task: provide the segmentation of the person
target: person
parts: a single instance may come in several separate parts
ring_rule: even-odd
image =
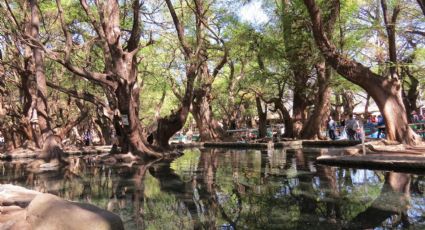
[[[337,139],[336,138],[335,133],[336,127],[336,123],[330,115],[328,123],[328,127],[329,137],[333,140]]]
[[[193,133],[192,129],[190,129],[186,132],[187,140],[188,142],[192,142]]]
[[[377,121],[376,115],[372,115],[371,122],[372,123],[376,123]]]
[[[356,116],[352,114],[351,113],[349,119],[345,122],[347,135],[349,140],[355,140],[356,131],[357,127],[356,122]]]
[[[85,144],[87,146],[91,145],[90,144],[91,138],[91,134],[90,129],[86,129],[88,130],[84,133],[84,138],[83,136]]]
[[[377,138],[380,138],[381,134],[385,132],[385,122],[383,117],[381,116],[383,115],[379,115],[377,120],[378,120],[377,126],[378,130]]]
[[[362,140],[364,133],[364,118],[361,114],[359,118],[359,116],[356,116],[355,122],[354,129],[356,132],[356,140]]]
[[[418,115],[417,115],[416,111],[413,111],[412,114],[412,122],[414,123],[418,123],[419,119]]]

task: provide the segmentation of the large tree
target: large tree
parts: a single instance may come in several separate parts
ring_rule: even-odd
[[[314,64],[315,58],[314,43],[309,35],[308,24],[304,17],[301,15],[305,14],[305,10],[299,6],[303,4],[299,1],[282,0],[280,5],[282,30],[285,44],[285,56],[292,73],[293,90],[292,111],[292,121],[297,128],[293,128],[287,129],[295,131],[291,134],[287,132],[287,135],[298,138],[300,137],[300,130],[298,126],[305,123],[307,119],[307,109],[312,103],[310,96],[311,91],[308,86]]]
[[[419,136],[409,127],[405,107],[403,103],[401,82],[398,76],[391,70],[392,74],[385,76],[378,75],[360,63],[346,57],[338,51],[332,41],[326,35],[320,9],[314,0],[304,0],[310,16],[312,24],[312,30],[317,45],[327,62],[341,75],[348,80],[364,89],[375,101],[384,117],[386,124],[386,129],[387,139],[401,142],[402,143],[414,145],[420,142]],[[395,26],[397,16],[397,6],[393,8],[392,22],[387,24],[387,32],[391,34]],[[334,1],[339,4],[338,0]]]
[[[205,41],[205,23],[202,18],[204,13],[204,2],[201,0],[194,0],[195,37],[193,46],[189,41],[184,25],[181,18],[177,14],[173,4],[170,0],[165,1],[171,15],[185,62],[186,82],[186,87],[183,95],[179,95],[180,106],[177,111],[173,112],[168,116],[159,119],[155,137],[156,143],[163,147],[168,147],[168,142],[171,137],[182,128],[186,121],[188,116],[194,95],[194,86],[195,80],[199,72],[199,68],[204,60],[202,58],[203,44]]]
[[[321,133],[324,121],[328,121],[327,117],[329,116],[331,97],[331,83],[332,69],[330,65],[324,60],[320,60],[315,66],[317,78],[317,95],[316,99],[314,103],[314,109],[306,124],[303,128],[301,133],[301,137],[305,139],[313,139],[322,138]],[[327,24],[326,22],[325,32],[329,39],[332,39],[333,30],[339,15],[340,8],[339,4],[330,4],[327,2],[328,13],[326,17]]]
[[[70,28],[72,23],[66,20],[65,13],[62,8],[61,1],[57,0],[57,6],[61,25],[65,39],[63,56],[56,53],[49,53],[51,58],[64,66],[72,73],[88,80],[102,87],[108,99],[110,108],[116,111],[114,118],[115,128],[119,137],[119,144],[123,152],[133,152],[139,154],[145,154],[156,157],[161,156],[147,147],[146,137],[141,125],[139,118],[139,109],[140,103],[139,99],[140,89],[138,78],[138,65],[141,59],[137,57],[139,52],[145,46],[152,44],[152,40],[142,44],[142,22],[141,18],[143,3],[137,0],[131,2],[131,18],[130,22],[131,28],[129,31],[122,31],[120,22],[123,16],[120,8],[120,2],[113,0],[102,2],[88,2],[84,0],[80,1],[80,4],[85,13],[84,18],[95,36],[86,40],[94,39],[97,46],[101,51],[103,55],[103,68],[100,72],[96,67],[86,63],[80,67],[72,58],[73,51],[78,50],[77,45],[73,40],[73,34]],[[82,25],[74,20],[73,22],[75,27],[82,26]],[[88,29],[83,26],[81,30]]]
[[[19,117],[19,122],[16,122],[22,135],[24,140],[34,143],[36,147],[41,147],[48,136],[53,134],[48,106],[48,99],[44,59],[44,51],[38,46],[32,44],[33,41],[42,42],[40,34],[41,19],[41,13],[39,9],[38,1],[32,0],[15,5],[5,2],[2,8],[2,12],[9,21],[5,22],[3,30],[5,40],[10,47],[4,52],[8,56],[1,60],[2,64],[8,67],[8,75],[17,75],[21,80],[16,85],[20,90],[22,106],[21,110],[15,107],[10,109],[14,111],[12,116]],[[17,9],[21,10],[19,13]]]

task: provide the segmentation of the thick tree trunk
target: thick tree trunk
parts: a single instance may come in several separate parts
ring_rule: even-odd
[[[341,98],[340,94],[336,93],[335,94],[335,104],[333,105],[333,109],[331,106],[331,113],[334,114],[335,118],[334,119],[339,121],[340,120],[343,118],[342,113],[343,115],[342,109],[342,105]]]
[[[347,115],[349,115],[353,113],[355,105],[354,100],[354,96],[352,91],[348,91],[344,90],[342,93],[342,102],[344,110],[344,114]]]
[[[101,133],[103,137],[104,143],[105,145],[109,145],[113,144],[112,141],[111,137],[112,131],[111,129],[113,128],[111,123],[109,119],[99,114],[98,115],[98,119],[95,120],[95,122],[99,128]]]
[[[403,73],[409,77],[410,82],[409,87],[407,91],[407,93],[403,92],[404,106],[405,104],[407,116],[410,118],[411,114],[415,111],[418,112],[419,107],[418,109],[417,103],[419,95],[419,82],[410,72],[409,67],[404,67],[402,73]]]
[[[211,106],[210,94],[211,90],[211,85],[204,85],[204,86],[194,91],[194,96],[192,104],[192,114],[195,120],[200,133],[200,137],[202,141],[213,141],[224,140],[225,136],[225,132],[223,129],[213,117]]]
[[[422,11],[425,17],[425,0],[417,0],[418,4],[419,4]]]
[[[40,147],[42,144],[47,137],[53,134],[50,122],[49,114],[48,110],[47,93],[47,89],[45,73],[44,69],[43,52],[41,48],[35,46],[32,47],[33,57],[35,72],[35,77],[37,85],[37,97],[36,106],[38,118],[38,123],[40,128],[41,134]],[[40,24],[38,8],[37,4],[37,0],[30,0],[31,16],[31,36],[35,39],[39,40],[39,24]]]
[[[370,95],[367,95],[366,100],[366,102],[363,115],[364,118],[367,119],[369,115],[370,98]]]
[[[280,111],[284,123],[285,129],[285,133],[284,131],[283,137],[288,138],[292,138],[293,136],[293,121],[289,113],[289,112],[284,105],[284,104],[281,98],[274,98],[269,102],[272,102],[276,110]]]
[[[157,157],[161,157],[162,155],[151,150],[147,146],[147,139],[143,133],[142,126],[139,119],[139,88],[135,85],[138,82],[131,82],[127,85],[125,81],[124,84],[120,83],[117,88],[115,92],[117,97],[118,105],[118,109],[120,113],[121,117],[121,123],[118,127],[120,130],[120,134],[119,141],[122,153],[131,152],[139,154],[146,154],[149,156]]]
[[[257,111],[259,119],[258,127],[259,133],[258,138],[263,138],[267,136],[267,105],[266,103],[263,110],[263,108],[262,103],[260,97],[256,96],[256,103]]]
[[[412,130],[408,124],[408,120],[401,93],[402,95],[401,88],[398,82],[388,89],[384,90],[377,85],[370,85],[371,91],[373,90],[373,94],[371,94],[378,106],[385,120],[387,140],[395,140],[404,143],[409,144],[413,144],[420,141],[420,137]]]
[[[390,172],[385,174],[385,181],[380,194],[370,206],[370,207],[360,213],[350,221],[348,229],[367,229],[374,228],[381,225],[387,219],[394,215],[400,215],[402,221],[404,221],[402,216],[407,216],[409,205],[411,177],[409,174]],[[391,197],[391,204],[388,203],[388,197]],[[402,222],[405,224],[410,224],[407,222]]]
[[[357,62],[346,58],[337,52],[336,48],[326,36],[324,32],[320,10],[314,0],[304,0],[310,15],[313,26],[313,32],[316,43],[327,61],[337,72],[348,80],[361,87],[374,99],[384,117],[386,124],[386,131],[388,140],[392,140],[411,145],[418,144],[420,140],[419,136],[415,134],[408,124],[408,120],[406,115],[406,111],[402,100],[401,85],[400,80],[392,76],[389,78],[385,78],[374,73],[368,68]],[[338,0],[334,1],[339,4]]]
[[[13,151],[15,148],[15,144],[13,136],[13,132],[2,132],[3,136],[4,136],[5,144],[4,150],[7,151]]]
[[[317,64],[316,68],[317,70],[318,86],[317,99],[315,103],[314,111],[303,128],[301,135],[301,139],[324,139],[321,134],[323,121],[328,120],[326,119],[329,115],[330,104],[331,90],[330,85],[331,71],[331,67],[324,62]]]
[[[293,104],[292,125],[292,137],[297,139],[300,138],[301,132],[303,128],[304,124],[306,120],[306,111],[309,104],[307,98],[305,94],[305,83],[301,89],[301,83],[300,85],[294,87]]]
[[[284,106],[281,100],[280,101],[278,104],[280,106],[276,107],[281,111],[283,117],[285,129],[285,131],[282,137],[291,138],[293,137],[293,121],[289,113],[289,112]],[[275,102],[275,106],[277,105]]]
[[[306,93],[306,86],[308,78],[308,74],[301,72],[294,71],[295,77],[295,82],[293,100],[293,115],[292,117],[294,121],[298,121],[302,123],[304,123],[306,119],[306,110],[309,105],[309,101],[307,96]]]
[[[282,0],[282,18],[283,37],[285,41],[285,54],[286,58],[289,62],[290,69],[293,74],[292,78],[294,86],[293,88],[292,115],[292,121],[293,125],[292,130],[292,138],[299,138],[301,133],[302,128],[306,120],[307,107],[311,104],[308,96],[307,83],[310,76],[310,71],[312,67],[313,47],[311,39],[308,35],[308,31],[310,30],[300,17],[294,16],[295,14],[302,12],[287,0]]]
[[[321,134],[322,128],[324,123],[329,115],[330,107],[330,101],[331,93],[330,82],[332,74],[332,70],[329,64],[327,64],[325,60],[324,60],[316,65],[318,89],[317,92],[318,97],[316,98],[314,110],[312,114],[303,129],[301,136],[304,139],[318,139],[316,138],[324,139]],[[327,23],[325,27],[325,31],[328,38],[332,38],[332,34],[334,29],[334,26],[339,15],[340,7],[341,6],[327,2],[325,3],[329,4],[328,8],[329,12],[326,19]]]
[[[186,77],[187,75],[185,94],[182,101],[181,107],[177,111],[166,117],[160,118],[158,121],[157,129],[155,135],[155,142],[159,147],[164,148],[169,148],[169,139],[182,128],[185,123],[190,110],[191,103],[193,99],[193,95],[194,81],[196,77],[196,65],[192,64],[186,70]]]

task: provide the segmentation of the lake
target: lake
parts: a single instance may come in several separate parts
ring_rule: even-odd
[[[320,229],[368,228],[383,229],[391,228],[406,229],[425,229],[425,181],[424,174],[412,174],[325,166],[315,164],[315,159],[320,153],[314,149],[287,150],[283,149],[264,151],[254,150],[204,149],[190,149],[184,151],[184,155],[172,161],[141,165],[111,166],[95,164],[84,157],[73,157],[69,166],[58,171],[36,173],[25,170],[25,163],[11,162],[1,162],[1,183],[12,183],[43,192],[49,192],[69,200],[90,203],[111,211],[121,216],[127,229]]]

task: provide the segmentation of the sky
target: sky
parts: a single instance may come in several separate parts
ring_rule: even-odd
[[[269,19],[269,18],[265,12],[261,7],[262,2],[258,0],[254,0],[247,4],[242,7],[239,12],[238,15],[242,20],[250,23],[256,25],[260,25],[266,23]]]

